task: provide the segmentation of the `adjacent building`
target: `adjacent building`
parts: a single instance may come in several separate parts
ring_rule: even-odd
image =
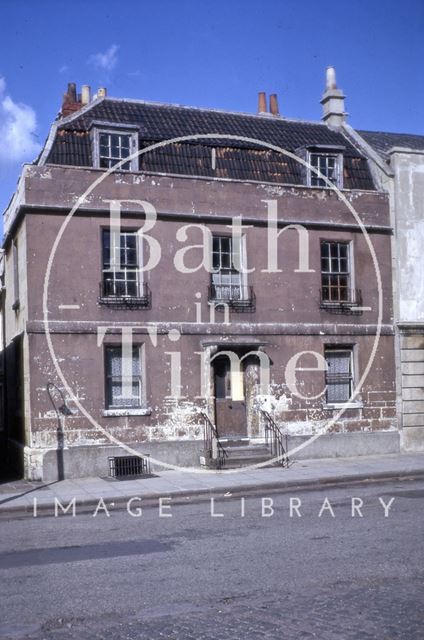
[[[356,136],[362,150],[368,155],[375,178],[389,194],[393,232],[393,278],[397,365],[398,411],[402,440],[402,448],[406,451],[424,451],[424,258],[422,249],[424,244],[424,136],[383,132],[358,131],[360,139]]]

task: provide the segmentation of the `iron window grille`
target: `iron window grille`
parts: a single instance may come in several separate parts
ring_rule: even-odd
[[[122,346],[106,346],[105,351],[106,391],[106,405],[107,409],[141,408],[143,404],[142,401],[142,363],[141,359],[142,355],[140,346],[133,346],[129,363],[124,363]]]
[[[327,367],[326,372],[326,402],[329,404],[339,404],[346,403],[351,397],[353,389],[353,353],[352,349],[325,349],[325,358]]]
[[[309,162],[312,167],[320,171],[324,176],[338,187],[342,189],[342,174],[343,156],[339,154],[309,152]],[[328,187],[328,184],[312,170],[309,168],[309,186]]]

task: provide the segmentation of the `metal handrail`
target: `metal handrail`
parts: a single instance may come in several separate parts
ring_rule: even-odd
[[[211,453],[211,457],[213,457],[213,441],[215,440],[217,447],[218,458],[217,459],[217,466],[220,470],[224,466],[225,462],[225,458],[229,455],[220,442],[219,437],[218,431],[216,427],[205,412],[201,412],[201,414],[204,419],[204,448]]]
[[[284,434],[275,422],[269,413],[265,410],[261,409],[261,412],[265,418],[266,421],[265,426],[265,438],[267,447],[270,449],[272,455],[278,458],[278,462],[284,467],[289,465],[289,459],[287,455],[288,446],[287,441],[287,434]]]

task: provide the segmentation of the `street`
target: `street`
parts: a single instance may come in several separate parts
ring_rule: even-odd
[[[224,640],[274,638],[334,640],[395,639],[416,640],[423,637],[423,514],[424,480],[408,480],[312,490],[250,494],[244,501],[228,496],[186,505],[162,504],[162,518],[156,506],[145,507],[141,513],[139,501],[132,502],[130,510],[109,508],[109,518],[103,509],[90,513],[62,514],[57,517],[25,517],[0,521],[0,638],[64,639],[127,639]]]

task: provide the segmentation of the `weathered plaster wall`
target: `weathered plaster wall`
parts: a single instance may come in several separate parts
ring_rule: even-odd
[[[398,375],[402,418],[402,444],[404,449],[409,451],[424,450],[424,252],[424,152],[394,150],[391,155],[391,164],[395,171],[392,198],[395,217],[397,264],[396,274],[398,301],[397,321],[398,327],[399,371]]]
[[[184,334],[179,343],[182,366],[182,398],[178,401],[169,397],[171,393],[167,351],[174,348],[167,335],[159,336],[157,348],[152,345],[146,332],[136,333],[134,343],[146,345],[146,397],[149,410],[146,415],[128,416],[105,416],[103,350],[97,346],[97,336],[94,332],[77,334],[54,334],[52,338],[59,364],[68,383],[82,404],[103,428],[125,443],[201,439],[203,420],[199,412],[205,409],[206,399],[201,398],[200,379],[202,342],[206,339],[221,342],[221,334],[196,335]],[[252,436],[263,436],[257,422],[258,410],[262,406],[271,412],[276,421],[292,435],[316,434],[337,411],[323,408],[323,396],[310,400],[302,400],[292,394],[286,383],[285,368],[289,359],[299,351],[313,350],[323,354],[324,344],[357,344],[357,358],[355,376],[358,381],[364,370],[374,341],[374,336],[341,337],[314,335],[257,335],[272,362],[270,390],[266,397],[260,395],[259,386],[251,394],[250,416],[248,434]],[[358,398],[360,405],[345,412],[332,428],[332,432],[370,431],[391,430],[396,428],[395,409],[395,388],[392,374],[394,354],[392,336],[383,336],[373,364]],[[46,391],[47,382],[54,382],[62,387],[48,353],[45,336],[41,334],[30,334],[30,351],[33,364],[31,397],[33,446],[38,447],[54,447],[57,442],[57,419]],[[108,439],[88,422],[87,418],[80,414],[71,397],[66,399],[74,415],[65,418],[65,440],[67,445],[107,444]],[[321,394],[325,386],[324,374],[320,372],[298,373],[298,389],[306,398]],[[315,365],[307,355],[299,364],[306,367]],[[109,343],[116,343],[117,335],[106,338]],[[242,340],[241,334],[233,334],[231,340]]]
[[[424,153],[400,152],[394,152],[391,156],[391,164],[395,171],[394,198],[394,203],[396,214],[396,234],[398,258],[399,316],[399,322],[424,322],[424,255],[423,251],[424,243]]]

